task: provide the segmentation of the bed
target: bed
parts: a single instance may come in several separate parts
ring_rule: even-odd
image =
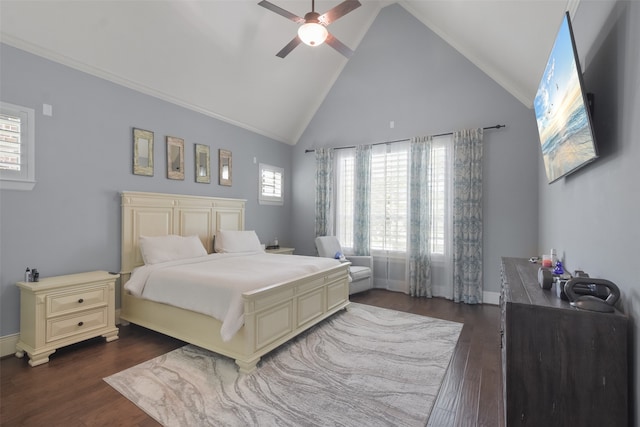
[[[221,230],[244,230],[245,200],[236,199],[139,192],[121,192],[122,217],[121,284],[121,321],[133,323],[207,349],[235,360],[241,373],[248,373],[254,370],[262,356],[309,328],[346,307],[349,303],[348,296],[348,265],[342,264],[327,266],[316,272],[303,274],[298,277],[242,292],[241,299],[243,314],[243,325],[230,337],[221,335],[222,321],[209,315],[161,302],[149,300],[135,295],[124,288],[135,269],[144,265],[139,243],[141,236],[198,236],[207,253],[214,253],[214,236]],[[267,255],[273,257],[296,257],[296,255]]]

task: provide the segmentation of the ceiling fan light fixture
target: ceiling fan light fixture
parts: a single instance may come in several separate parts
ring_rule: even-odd
[[[325,42],[328,36],[328,30],[322,25],[316,22],[307,22],[300,26],[298,30],[298,35],[302,42],[310,46],[316,46],[320,45]]]
[[[315,11],[315,0],[311,0],[311,12],[305,13],[304,19],[274,4],[267,0],[260,0],[259,5],[298,24],[302,24],[298,29],[298,34],[275,55],[280,58],[285,58],[294,48],[303,43],[309,46],[315,47],[325,43],[349,59],[353,53],[351,49],[342,43],[325,28],[333,22],[339,19],[348,13],[361,6],[360,0],[344,0],[340,3],[321,15]]]

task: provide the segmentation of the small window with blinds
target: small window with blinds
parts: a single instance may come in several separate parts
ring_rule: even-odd
[[[265,164],[259,164],[259,204],[264,205],[284,205],[283,194],[283,190],[284,170],[281,168]]]
[[[35,173],[34,110],[1,101],[0,106],[0,184],[2,189],[21,190],[31,190],[35,184]]]

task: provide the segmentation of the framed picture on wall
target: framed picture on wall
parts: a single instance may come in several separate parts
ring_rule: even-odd
[[[184,140],[180,138],[169,136],[166,137],[167,147],[167,176],[169,179],[184,180]]]
[[[154,138],[154,133],[143,129],[133,128],[133,173],[136,175],[153,176],[154,172],[153,156]]]
[[[230,186],[232,185],[232,152],[228,150],[220,149],[219,152],[219,185]]]
[[[210,183],[210,150],[209,146],[200,144],[195,144],[195,181],[198,183]]]

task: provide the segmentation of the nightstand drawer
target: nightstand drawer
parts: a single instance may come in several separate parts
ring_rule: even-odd
[[[57,294],[47,295],[47,317],[73,312],[107,304],[107,287],[97,287],[99,288],[87,289],[79,291],[61,294]]]
[[[83,332],[106,327],[108,318],[107,311],[107,306],[101,308],[85,311],[78,314],[52,319],[47,321],[46,341],[48,342],[83,333]]]

